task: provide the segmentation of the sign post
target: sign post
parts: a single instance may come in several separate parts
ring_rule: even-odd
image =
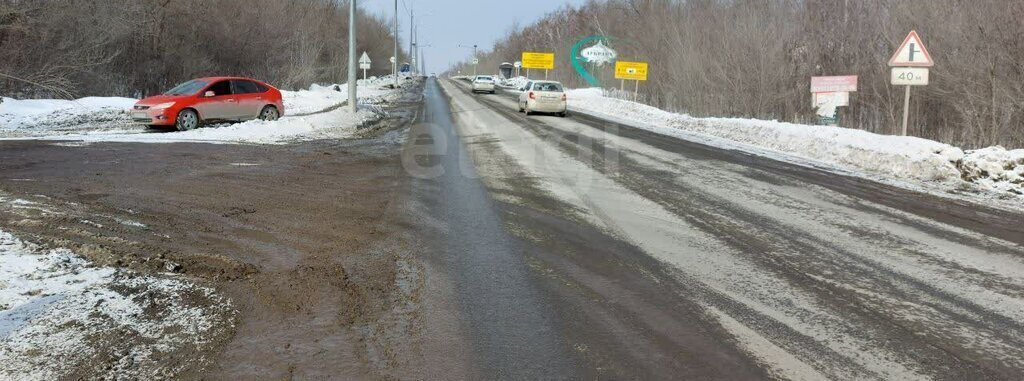
[[[474,78],[477,74],[477,66],[479,62],[479,59],[475,57],[471,60],[471,62],[474,67]]]
[[[359,62],[359,67],[363,72],[363,80],[367,79],[366,78],[366,70],[371,69],[371,60],[367,53],[364,51],[358,62]]]
[[[617,61],[615,67],[615,78],[622,80],[621,90],[624,91],[625,81],[628,80],[632,80],[636,81],[635,86],[635,90],[633,96],[633,101],[636,102],[638,98],[639,85],[640,81],[648,81],[648,63],[644,62],[639,62]]]
[[[554,69],[554,61],[555,57],[554,53],[526,52],[522,52],[521,66],[527,69],[527,79],[529,76],[529,69],[545,69],[545,79],[547,79],[547,71],[553,69]]]
[[[519,77],[520,75],[520,70],[522,66],[522,62],[520,61],[516,61],[514,64],[514,66],[516,70],[516,76]]]
[[[811,78],[812,106],[816,108],[816,113],[818,116],[818,123],[825,125],[837,125],[837,108],[843,106],[849,106],[849,92],[857,92],[858,82],[858,76],[820,76]]]
[[[892,85],[901,85],[905,86],[904,106],[901,131],[903,136],[907,135],[909,115],[911,86],[923,86],[928,84],[928,68],[934,66],[934,62],[918,34],[912,30],[904,40],[890,60],[888,65],[892,67],[890,81]]]

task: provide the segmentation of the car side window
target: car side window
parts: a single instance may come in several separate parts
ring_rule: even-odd
[[[232,83],[233,93],[238,94],[246,94],[257,93],[261,92],[255,83],[245,80],[232,80],[231,83]]]
[[[533,86],[533,84],[532,82],[528,82],[524,88],[525,91],[531,90]]]
[[[252,82],[256,87],[258,91],[256,92],[261,93],[263,93],[269,91],[269,90],[270,89],[263,85],[258,83]]]
[[[228,95],[232,94],[231,89],[230,81],[226,80],[220,81],[215,83],[206,89],[206,91],[210,91],[214,92],[214,96],[219,96]]]

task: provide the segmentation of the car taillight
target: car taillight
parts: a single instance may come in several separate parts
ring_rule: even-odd
[[[561,98],[562,101],[566,101],[567,99],[567,95],[565,94],[563,94]]]
[[[534,92],[530,92],[528,95],[529,99],[536,99],[535,94]]]

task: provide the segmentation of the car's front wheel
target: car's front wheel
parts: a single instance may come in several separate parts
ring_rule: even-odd
[[[259,118],[265,121],[275,121],[280,118],[280,114],[277,108],[273,106],[265,106],[260,113]]]
[[[194,110],[186,109],[179,112],[175,123],[175,127],[180,131],[185,131],[192,130],[198,127],[200,122],[198,115]]]

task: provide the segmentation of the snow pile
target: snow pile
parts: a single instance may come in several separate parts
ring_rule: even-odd
[[[507,79],[503,79],[500,84],[503,87],[514,89],[519,89],[524,87],[529,80],[528,78],[521,76],[515,77]]]
[[[133,106],[136,100],[130,98],[108,97],[90,97],[73,100],[56,100],[52,99],[32,100],[19,100],[3,97],[0,101],[0,133],[16,131],[61,130],[73,130],[85,128],[96,128],[98,124],[118,127],[132,124],[127,110]]]
[[[0,379],[55,379],[67,377],[73,373],[83,378],[113,375],[123,378],[168,377],[197,362],[207,361],[200,354],[215,345],[217,338],[229,332],[233,323],[233,310],[228,301],[214,294],[212,290],[196,286],[176,278],[147,276],[110,268],[94,267],[86,260],[65,249],[45,250],[20,240],[8,233],[0,231]],[[160,354],[170,352],[185,356],[185,361],[170,364],[160,361]]]
[[[698,118],[667,112],[650,106],[603,96],[601,89],[570,90],[568,100],[571,109],[603,117],[624,121],[628,124],[690,139],[711,137],[814,161],[853,171],[902,180],[933,181],[947,181],[961,178],[956,164],[964,157],[964,152],[957,147],[921,138],[880,135],[861,130],[833,127],[803,125],[773,121],[732,118]]]
[[[181,132],[169,130],[165,131],[149,131],[144,127],[129,123],[96,126],[89,124],[66,130],[40,129],[28,133],[8,134],[11,139],[32,139],[95,142],[122,142],[163,143],[186,142],[279,144],[305,139],[349,137],[360,126],[381,117],[378,105],[395,96],[400,90],[391,89],[393,76],[367,78],[358,82],[360,110],[356,115],[341,106],[347,102],[347,85],[312,85],[308,90],[282,91],[285,108],[285,116],[274,122],[255,120],[241,123],[209,125],[195,130]],[[135,101],[130,99],[127,107],[131,107]],[[54,112],[42,113],[53,116]]]
[[[968,151],[964,157],[960,167],[963,179],[976,184],[986,189],[1002,192],[1007,192],[1024,196],[1024,149],[1007,150],[999,146],[995,146],[977,150]]]
[[[351,113],[346,107],[341,107],[328,112],[301,116],[287,116],[275,121],[253,120],[241,123],[212,125],[188,131],[174,131],[143,133],[104,133],[50,136],[41,138],[47,140],[65,140],[87,142],[164,143],[214,143],[223,144],[240,143],[263,144],[283,144],[296,141],[323,138],[344,138],[352,135],[363,124],[379,119],[381,115],[370,109],[362,109],[356,114]]]
[[[322,111],[330,108],[339,106],[347,101],[347,88],[340,85],[321,86],[314,83],[308,90],[291,91],[281,90],[286,115],[295,115],[308,114]]]

